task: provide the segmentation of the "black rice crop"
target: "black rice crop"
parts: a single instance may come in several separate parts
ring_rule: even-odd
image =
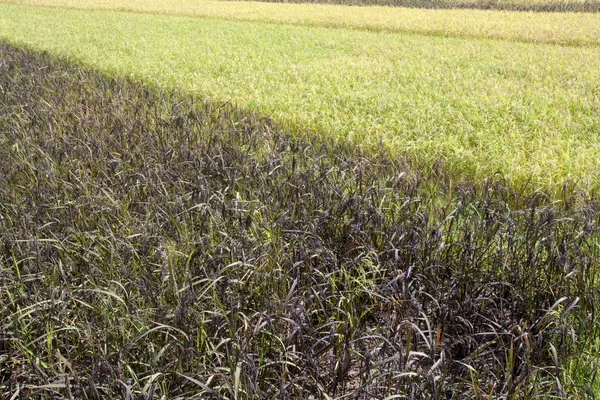
[[[210,104],[182,94],[150,89],[137,82],[107,77],[27,50],[0,45],[0,398],[136,399],[183,398],[380,399],[387,398],[508,398],[593,397],[597,382],[598,314],[599,204],[577,190],[565,187],[561,200],[527,188],[514,188],[495,176],[483,182],[452,185],[452,175],[435,165],[426,166],[389,154],[363,154],[353,147],[321,137],[283,132],[268,120],[226,104]]]
[[[265,2],[286,3],[300,3],[335,4],[355,6],[381,6],[414,8],[433,9],[468,9],[491,10],[517,11],[532,12],[575,12],[596,13],[600,12],[600,2],[596,0],[556,0],[538,1],[516,0],[512,1],[500,0],[260,0]]]

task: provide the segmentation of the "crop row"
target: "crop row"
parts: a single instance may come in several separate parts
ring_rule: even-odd
[[[597,384],[598,318],[599,204],[566,186],[558,203],[540,192],[529,192],[492,177],[480,183],[453,184],[453,176],[434,162],[415,171],[410,160],[380,150],[376,156],[326,137],[284,132],[270,121],[227,104],[210,104],[184,95],[147,88],[131,80],[113,79],[79,68],[68,67],[51,57],[2,45],[0,56],[0,397],[128,398],[132,393],[146,399],[180,396],[187,398],[381,398],[393,394],[416,398],[540,398],[593,395]]]
[[[583,190],[597,190],[600,180],[600,48],[567,47],[488,40],[473,40],[267,24],[172,16],[84,10],[69,10],[7,5],[0,5],[3,21],[0,25],[0,36],[12,42],[51,52],[116,76],[134,76],[160,88],[177,88],[215,102],[228,102],[268,115],[288,130],[306,130],[348,141],[371,151],[381,145],[400,155],[405,154],[421,160],[440,160],[460,180],[463,176],[481,178],[499,172],[512,182],[525,182],[557,192],[564,184],[575,180]]]
[[[536,13],[467,9],[434,9],[342,6],[309,2],[302,4],[270,2],[204,0],[157,0],[153,1],[139,0],[60,0],[2,0],[0,3],[95,10],[113,10],[209,18],[290,25],[364,30],[427,35],[434,36],[508,40],[519,42],[556,44],[574,46],[600,46],[600,13]],[[585,1],[586,6],[599,4]]]
[[[492,10],[520,11],[537,12],[585,12],[596,13],[600,11],[600,2],[593,0],[262,0],[267,2],[286,3],[308,3],[331,4],[358,6],[384,6],[413,8],[436,9],[469,9]]]

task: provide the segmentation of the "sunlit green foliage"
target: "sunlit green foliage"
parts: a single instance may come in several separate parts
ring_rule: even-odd
[[[293,25],[356,29],[363,30],[422,34],[440,36],[475,38],[490,38],[513,41],[558,44],[577,46],[600,46],[600,13],[540,13],[472,10],[448,10],[378,7],[374,6],[364,7],[337,6],[324,4],[287,4],[242,1],[194,0],[0,0],[6,3],[86,9],[114,10],[202,17]]]
[[[498,172],[511,181],[529,182],[557,192],[567,180],[576,180],[583,190],[597,189],[600,181],[600,47],[578,48],[488,40],[429,37],[351,30],[316,28],[115,12],[67,10],[1,5],[0,38],[46,50],[115,75],[134,76],[156,86],[165,88],[178,87],[216,102],[232,102],[247,109],[254,109],[271,116],[286,129],[306,129],[373,149],[381,144],[399,154],[405,153],[423,160],[440,160],[445,167],[453,170],[456,180],[464,175],[479,178]]]

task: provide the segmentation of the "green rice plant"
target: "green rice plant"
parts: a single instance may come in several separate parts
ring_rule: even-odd
[[[599,202],[573,186],[563,186],[561,198],[493,176],[481,181],[456,183],[454,172],[435,162],[414,169],[415,161],[380,148],[376,155],[328,137],[300,131],[288,132],[264,117],[221,103],[209,103],[183,93],[150,88],[132,79],[113,78],[62,62],[48,55],[1,45],[0,54],[0,397],[49,399],[268,398],[536,398],[597,396],[598,288]]]
[[[418,34],[434,36],[495,39],[511,41],[597,47],[600,43],[600,15],[591,13],[530,13],[487,10],[489,2],[472,1],[474,5],[481,4],[486,10],[448,10],[377,7],[356,7],[315,4],[292,4],[295,2],[265,2],[204,0],[163,0],[159,1],[129,0],[104,0],[100,1],[64,0],[3,0],[2,3],[38,6],[44,6],[94,10],[112,10],[223,19],[228,20],[307,26]],[[585,1],[580,3],[597,9],[599,3]],[[347,0],[332,0],[331,3],[342,2]],[[381,0],[384,5],[393,0]],[[534,2],[528,1],[529,6],[535,7]],[[578,4],[576,1],[568,4]]]
[[[573,180],[584,190],[595,191],[598,186],[600,121],[598,117],[600,48],[577,48],[483,40],[429,37],[349,30],[299,27],[192,18],[93,11],[69,10],[2,5],[0,36],[12,42],[43,49],[116,76],[134,76],[160,88],[178,88],[218,103],[228,102],[269,115],[287,130],[307,130],[350,142],[372,153],[382,146],[394,153],[430,163],[436,160],[452,172],[456,183],[469,176],[480,179],[498,172],[511,182],[527,183],[555,192]]]

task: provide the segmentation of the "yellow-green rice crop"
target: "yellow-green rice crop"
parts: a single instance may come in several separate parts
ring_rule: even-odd
[[[470,10],[433,10],[380,7],[356,7],[316,4],[284,4],[253,2],[194,0],[2,0],[11,3],[93,9],[109,9],[170,14],[296,25],[359,29],[392,32],[417,33],[431,35],[477,38],[491,38],[514,41],[591,46],[600,46],[600,14],[586,13],[546,13]]]
[[[70,10],[9,5],[0,5],[0,38],[16,43],[42,49],[112,74],[132,76],[161,87],[178,87],[214,101],[231,101],[250,109],[257,109],[287,127],[300,127],[350,140],[371,148],[380,142],[398,151],[428,160],[438,159],[455,170],[480,178],[499,171],[511,180],[524,180],[553,189],[568,179],[578,180],[584,188],[600,188],[600,48],[578,48],[488,40],[430,37],[339,29],[290,26],[157,15],[144,15],[118,12]]]
[[[500,10],[523,11],[548,12],[600,12],[600,2],[597,0],[282,0],[263,0],[261,1],[284,3],[304,3],[337,4],[361,6],[384,6],[417,8],[434,9],[465,9]]]

